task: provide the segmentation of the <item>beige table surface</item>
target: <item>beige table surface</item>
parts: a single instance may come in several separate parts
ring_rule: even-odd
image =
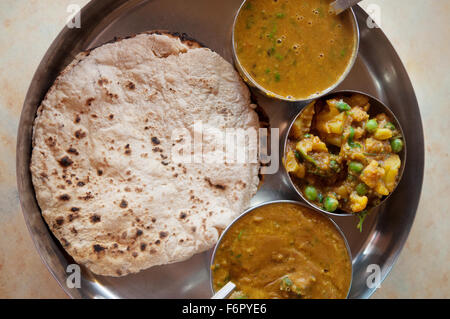
[[[398,52],[410,75],[419,103],[424,126],[426,143],[426,160],[423,190],[415,222],[407,242],[393,270],[373,298],[450,298],[450,210],[447,201],[450,190],[450,179],[448,175],[450,166],[449,154],[450,136],[447,130],[450,126],[449,116],[450,98],[450,0],[364,0],[361,6],[366,9],[379,8],[382,28]],[[23,101],[32,77],[41,59],[49,46],[64,25],[68,14],[66,10],[69,4],[85,5],[88,0],[0,0],[0,241],[0,298],[67,298],[65,294],[50,274],[38,256],[24,222],[19,202],[15,173],[15,156],[16,134]]]

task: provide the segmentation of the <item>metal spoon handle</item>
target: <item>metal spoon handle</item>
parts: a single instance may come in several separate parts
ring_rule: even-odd
[[[228,297],[236,287],[235,283],[229,282],[221,288],[217,293],[213,295],[211,299],[224,299]]]
[[[349,8],[355,5],[362,0],[336,0],[330,4],[330,9],[334,11],[336,15],[337,15]]]

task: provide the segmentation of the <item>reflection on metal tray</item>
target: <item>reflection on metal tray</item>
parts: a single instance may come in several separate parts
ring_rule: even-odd
[[[83,271],[80,289],[69,289],[66,284],[67,275],[66,271],[67,265],[73,262],[52,235],[41,216],[35,197],[28,168],[31,154],[31,130],[37,107],[57,75],[74,57],[78,52],[98,46],[116,37],[122,37],[149,30],[162,29],[186,33],[232,62],[231,28],[235,14],[242,0],[221,1],[217,0],[93,0],[83,9],[81,15],[81,29],[64,29],[54,42],[43,59],[31,83],[23,108],[18,135],[17,154],[17,177],[22,207],[27,224],[39,253],[53,275],[67,293],[73,298],[211,298],[209,282],[209,263],[211,251],[197,255],[185,262],[151,268],[134,275],[118,278],[96,276]],[[353,217],[333,217],[347,237],[353,256],[353,281],[349,298],[368,298],[375,290],[366,285],[368,265],[376,264],[381,267],[383,280],[389,272],[404,245],[414,219],[422,186],[424,159],[424,147],[422,126],[416,98],[408,76],[399,58],[388,40],[380,29],[371,29],[366,26],[367,14],[357,6],[355,10],[360,29],[361,37],[359,54],[356,63],[348,77],[336,90],[347,89],[359,90],[377,97],[390,107],[401,123],[410,151],[402,180],[396,191],[383,206],[372,212],[365,222],[362,234],[356,228],[357,219]],[[271,127],[279,127],[281,146],[288,127],[293,118],[304,105],[287,103],[268,99],[254,92],[258,103],[268,115]],[[265,176],[264,183],[252,201],[252,206],[270,200],[285,199],[302,200],[289,185],[286,174],[281,167],[277,174]]]

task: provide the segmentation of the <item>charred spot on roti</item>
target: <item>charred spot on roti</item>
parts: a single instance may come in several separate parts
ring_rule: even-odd
[[[63,167],[68,167],[73,164],[73,161],[67,156],[62,157],[59,161],[59,164]]]
[[[143,233],[143,231],[139,229],[137,229],[136,234],[137,237],[141,236]]]
[[[70,246],[70,242],[63,237],[62,239],[61,237],[61,242],[64,247],[66,247]]]
[[[67,152],[75,155],[79,155],[79,153],[75,148],[71,147],[68,149],[67,148]]]
[[[129,90],[134,90],[136,87],[134,83],[130,81],[129,81],[126,86]]]
[[[98,85],[103,86],[104,84],[108,84],[109,82],[109,80],[105,78],[101,78],[97,81]]]
[[[69,214],[68,217],[68,221],[71,222],[76,219],[79,218],[79,214],[77,213],[73,214]]]
[[[93,247],[93,249],[95,253],[99,253],[105,250],[106,248],[98,244],[94,244]]]
[[[184,219],[188,216],[187,215],[185,212],[181,212],[179,217],[180,219]]]
[[[85,186],[85,183],[81,181],[80,180],[77,184],[78,187],[82,187]]]
[[[99,215],[95,214],[93,214],[90,218],[91,223],[97,223],[101,221],[101,217]]]
[[[118,99],[119,98],[118,94],[109,92],[110,91],[106,91],[106,95],[112,100],[114,99]]]
[[[190,198],[191,201],[196,204],[202,204],[204,201],[194,195],[191,195]]]
[[[157,152],[163,152],[163,148],[162,150],[160,147],[156,147],[151,150],[154,150],[152,151],[156,153]]]
[[[75,117],[74,122],[76,124],[80,123],[81,120],[80,115],[77,114]]]
[[[179,38],[183,43],[190,47],[200,48],[206,46],[191,37],[187,34],[186,33],[172,32],[168,32],[163,34],[168,34],[173,37],[177,39]]]
[[[116,273],[118,276],[122,276],[122,272],[119,268],[118,270],[117,268]]]
[[[240,191],[241,190],[242,190],[246,188],[247,184],[241,180],[240,180],[236,183]]]
[[[125,149],[125,153],[126,155],[130,155],[131,153],[130,144],[126,144]]]
[[[128,207],[128,202],[126,200],[122,199],[122,201],[121,201],[119,206],[124,209]]]
[[[114,114],[109,114],[108,118],[111,120],[115,119],[114,118]]]
[[[74,134],[77,139],[81,139],[85,137],[86,137],[86,132],[85,132],[80,129],[74,132],[76,133]]]
[[[85,103],[87,107],[88,106],[91,106],[92,102],[95,101],[95,98],[91,97],[92,98],[88,98]]]
[[[102,176],[103,174],[103,170],[101,169],[97,169],[97,174],[98,176]]]
[[[158,240],[155,241],[155,244],[158,245],[162,242],[158,239]]]
[[[140,247],[141,251],[145,251],[147,244],[143,243],[140,245]]]
[[[81,210],[80,209],[79,207],[71,207],[71,209],[69,209],[73,212],[77,212]]]
[[[48,137],[45,141],[47,145],[51,148],[55,146],[56,144],[56,139],[50,136],[51,137]]]
[[[69,201],[71,197],[67,194],[63,194],[59,196],[58,199],[62,201]]]
[[[60,226],[64,224],[64,217],[60,216],[61,217],[56,218],[56,220],[55,220],[57,225]]]
[[[212,183],[210,178],[206,177],[205,176],[205,180],[209,185],[209,186],[213,187],[217,189],[224,190],[226,189],[226,186],[220,184],[216,184]]]
[[[87,201],[94,198],[94,197],[91,192],[87,192],[85,196],[79,196],[78,199],[81,199]]]
[[[162,239],[168,236],[168,232],[162,231],[159,233],[159,237]]]
[[[160,144],[160,140],[156,137],[152,137],[151,140],[152,144],[154,145],[158,145]]]

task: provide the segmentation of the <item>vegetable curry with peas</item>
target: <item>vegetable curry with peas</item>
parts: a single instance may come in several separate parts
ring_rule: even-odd
[[[303,194],[306,199],[316,206],[330,212],[340,209],[347,212],[356,213],[365,213],[368,208],[376,206],[384,196],[389,195],[397,185],[400,169],[402,164],[399,155],[403,148],[403,138],[400,131],[386,114],[381,113],[371,118],[368,113],[370,108],[369,99],[365,96],[358,93],[350,96],[336,96],[325,101],[319,100],[308,105],[301,113],[294,123],[289,134],[289,139],[284,164],[294,183]]]
[[[236,289],[230,298],[271,299],[316,299],[325,298],[329,299],[346,298],[350,285],[352,273],[351,262],[344,239],[330,220],[319,213],[298,205],[290,203],[274,203],[257,208],[237,220],[225,234],[218,246],[212,266],[213,284],[216,291],[230,281],[236,284]]]
[[[332,0],[248,0],[243,6],[236,20],[234,43],[239,62],[247,72],[260,86],[274,94],[290,99],[305,99],[329,88],[338,81],[347,68],[353,56],[356,43],[356,35],[350,10],[336,15],[328,9]]]

